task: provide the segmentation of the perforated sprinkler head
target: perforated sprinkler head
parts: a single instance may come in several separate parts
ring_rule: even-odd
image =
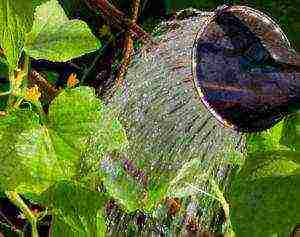
[[[223,125],[242,132],[257,132],[270,128],[288,114],[300,108],[300,57],[291,47],[287,38],[278,25],[267,15],[249,7],[243,6],[226,6],[216,10],[214,15],[208,20],[198,33],[195,40],[193,50],[193,73],[195,86],[202,101],[208,109]]]

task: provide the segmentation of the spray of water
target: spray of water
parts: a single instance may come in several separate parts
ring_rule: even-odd
[[[192,161],[197,161],[198,166],[191,178],[198,179],[196,190],[205,190],[196,193],[214,198],[215,194],[211,194],[210,180],[214,180],[219,185],[223,185],[232,164],[230,158],[235,155],[241,155],[241,150],[243,146],[243,140],[242,135],[232,130],[224,128],[207,110],[198,97],[193,85],[192,70],[192,59],[193,41],[199,29],[212,14],[203,12],[192,17],[179,21],[174,21],[163,23],[157,28],[156,32],[168,30],[156,38],[158,43],[154,46],[145,46],[135,56],[126,76],[124,88],[116,93],[109,105],[117,111],[119,118],[126,130],[129,144],[126,152],[126,156],[130,163],[142,170],[148,181],[147,185],[141,192],[147,192],[145,204],[146,209],[151,208],[163,197],[167,195],[180,195],[179,187],[187,186],[185,181],[181,182],[180,171]]]

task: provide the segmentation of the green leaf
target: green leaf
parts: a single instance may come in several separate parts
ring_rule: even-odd
[[[40,193],[56,182],[61,180],[82,179],[89,179],[90,175],[92,180],[99,175],[98,172],[99,161],[107,151],[121,149],[126,138],[123,129],[118,123],[104,107],[100,100],[96,98],[93,89],[86,87],[65,90],[55,98],[49,108],[49,114],[47,118],[47,123],[41,125],[39,116],[32,111],[24,110],[20,110],[12,111],[8,116],[0,117],[0,189],[7,190],[13,190],[23,193]]]
[[[292,149],[280,143],[281,139],[282,130],[284,135],[290,138],[294,138],[298,131],[295,129],[289,129],[289,134],[284,130],[283,121],[271,129],[260,134],[252,135],[248,141],[248,156],[242,169],[231,186],[230,193],[231,221],[235,232],[237,236],[266,237],[277,236],[277,234],[287,237],[289,233],[300,220],[300,210],[299,206],[300,198],[300,193],[299,189],[300,181],[300,152]],[[287,139],[284,144],[289,144],[296,141]],[[298,126],[296,120],[290,120],[291,124]]]
[[[211,170],[206,169],[200,159],[196,158],[195,158],[182,167],[178,172],[177,176],[170,182],[168,190],[168,196],[182,198],[182,197],[195,196],[201,191],[201,185],[206,184],[207,180],[208,179],[212,178],[213,179],[215,177],[209,177],[211,174]]]
[[[242,153],[237,151],[232,147],[228,146],[227,150],[215,155],[214,159],[214,163],[208,168],[206,163],[200,158],[195,158],[189,162],[185,164],[182,168],[178,170],[176,177],[169,183],[168,192],[168,196],[173,197],[187,197],[193,195],[206,195],[218,179],[218,175],[223,176],[222,172],[225,172],[226,167],[229,165],[241,165],[243,158]],[[222,176],[221,180],[224,178]],[[206,190],[203,192],[201,191]]]
[[[97,212],[96,218],[94,218],[88,220],[94,223],[89,223],[84,220],[86,219],[79,216],[78,217],[79,213],[71,218],[76,219],[81,218],[82,226],[70,221],[70,216],[69,218],[65,218],[61,216],[54,215],[52,224],[53,226],[51,234],[53,234],[50,236],[57,237],[63,236],[68,237],[87,237],[92,236],[99,237],[103,237],[107,236],[106,233],[106,225],[105,220],[101,212]],[[90,234],[93,233],[94,235]]]
[[[88,87],[79,87],[74,89],[68,89],[59,94],[52,102],[49,108],[49,112],[48,116],[51,126],[57,131],[64,141],[65,141],[73,147],[77,147],[80,143],[83,138],[91,134],[99,128],[101,119],[102,119],[104,110],[103,105],[101,101],[95,97],[93,89]]]
[[[8,63],[11,68],[15,69],[18,63],[19,58],[21,54],[22,49],[24,45],[25,38],[25,34],[30,31],[32,25],[33,19],[33,9],[31,1],[17,0],[0,0],[0,45],[4,52]]]
[[[282,133],[281,141],[280,142],[285,145],[291,149],[295,151],[300,151],[300,112],[296,113],[295,113],[286,118],[284,122],[284,127]]]
[[[299,188],[300,180],[299,172],[298,174],[287,176],[265,177],[260,179],[250,180],[237,179],[234,184],[231,190],[230,204],[231,208],[231,220],[237,236],[266,237],[276,236],[276,234],[285,230],[284,236],[288,236],[289,232],[300,220],[299,208],[300,196]],[[291,168],[292,164],[288,166]]]
[[[272,128],[262,132],[250,134],[247,138],[247,153],[257,153],[268,152],[278,150],[288,150],[288,147],[287,147],[281,143],[281,139],[283,126],[283,122],[281,121],[273,127]]]
[[[27,54],[36,59],[44,59],[52,61],[64,62],[94,51],[100,48],[100,43],[96,37],[91,32],[87,24],[80,20],[68,20],[68,19],[62,8],[56,0],[51,0],[36,8],[35,17],[32,30],[26,37],[25,50]]]
[[[74,89],[67,89],[57,96],[52,102],[49,108],[49,112],[48,116],[51,127],[55,130],[61,139],[72,147],[81,150],[83,155],[88,152],[94,157],[98,157],[106,152],[111,151],[120,150],[126,140],[125,133],[120,123],[115,119],[113,114],[103,104],[95,95],[93,88],[81,86]]]
[[[225,214],[225,221],[229,221],[229,208],[224,196],[223,189],[224,191],[224,183],[227,184],[227,180],[224,181],[227,169],[233,169],[229,168],[232,163],[236,164],[235,159],[242,159],[242,155],[240,152],[232,150],[232,152],[229,147],[226,153],[221,153],[214,157],[214,162],[211,163],[211,167],[207,167],[204,161],[200,158],[195,158],[183,166],[178,172],[177,176],[169,183],[167,195],[169,197],[177,197],[183,200],[192,197],[197,200],[202,210],[201,219],[200,219],[202,227],[205,228],[211,225],[213,220],[213,213],[214,215],[221,205]]]
[[[69,182],[61,182],[50,188],[44,193],[41,196],[42,203],[50,208],[54,218],[51,236],[64,236],[69,237],[78,236],[82,236],[86,237],[91,236],[105,236],[106,228],[105,220],[101,213],[104,205],[108,198],[102,193],[91,191],[78,184]]]
[[[52,144],[48,129],[40,124],[40,120],[38,115],[31,111],[23,110],[25,111],[20,110],[16,111],[11,111],[9,115],[0,118],[0,164],[0,185],[2,190],[15,190],[21,192],[29,191],[38,193],[42,191],[58,179],[70,176],[70,172],[59,160],[55,153],[53,144]]]
[[[115,156],[107,156],[103,158],[105,159],[101,159],[99,167],[99,172],[102,178],[104,184],[110,196],[111,196],[124,206],[129,212],[134,211],[142,207],[143,205],[145,195],[144,191],[145,191],[143,184],[139,181],[138,177],[128,173],[124,168],[124,163],[127,158],[122,158]]]
[[[34,9],[38,6],[39,6],[43,3],[47,2],[47,0],[31,0],[32,2],[33,7]]]
[[[104,155],[110,152],[121,151],[126,148],[126,138],[125,131],[118,120],[114,118],[114,114],[110,112],[110,109],[105,107],[100,100],[96,98],[92,89],[88,87],[80,87],[70,90],[66,90],[54,99],[49,109],[49,120],[55,130],[60,138],[71,147],[80,149],[81,153],[81,158],[78,162],[80,182],[86,182],[86,185],[91,185],[99,176],[103,177],[103,173],[99,169],[100,161],[104,159],[105,161]]]

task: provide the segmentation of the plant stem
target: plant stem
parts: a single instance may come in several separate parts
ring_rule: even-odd
[[[43,109],[43,108],[40,101],[39,101],[36,103],[35,104],[38,110],[38,114],[40,115],[42,125],[46,125],[47,123],[47,117],[44,110]]]
[[[24,57],[24,62],[22,66],[22,70],[23,72],[26,76],[28,79],[28,73],[29,71],[30,61],[29,57],[26,53]]]
[[[32,229],[32,237],[38,237],[37,224],[37,217],[32,213],[28,207],[24,202],[17,192],[11,191],[6,191],[5,194],[14,205],[19,208],[31,225]]]
[[[123,86],[124,81],[123,80],[133,56],[133,40],[130,31],[127,31],[125,35],[124,50],[123,49],[124,54],[123,61],[119,70],[116,77],[116,81],[115,85],[110,94],[110,97],[114,95],[115,91],[119,88]],[[132,14],[131,25],[136,23],[138,16],[139,9],[140,5],[140,0],[133,0],[132,7]]]
[[[14,70],[10,68],[9,70],[9,74],[10,90],[4,94],[9,94],[8,105],[10,108],[14,107],[18,107],[20,103],[20,100],[15,101],[15,96],[19,96],[21,93],[21,95],[25,93],[27,87],[28,77],[28,71],[30,63],[29,57],[30,56],[26,55],[24,57],[24,61],[21,69],[18,69],[16,75],[15,74],[15,70]]]
[[[37,85],[47,96],[50,102],[51,101],[52,101],[58,92],[58,89],[57,89],[47,81],[47,79],[41,74],[37,71],[33,69],[31,69],[29,74],[28,76],[28,80],[32,83]]]
[[[101,10],[102,14],[105,19],[109,24],[119,28],[120,29],[128,28],[128,31],[137,39],[139,39],[143,41],[152,43],[154,42],[151,36],[146,32],[135,22],[133,22],[126,17],[126,14],[119,10],[112,4],[106,0],[87,0],[85,1],[90,2],[96,6]]]
[[[13,101],[13,96],[10,94],[12,93],[14,89],[13,86],[14,88],[14,83],[13,83],[15,79],[15,77],[14,70],[10,69],[9,70],[9,80],[10,86],[9,93],[8,104],[7,102],[8,106],[8,107],[12,107]]]

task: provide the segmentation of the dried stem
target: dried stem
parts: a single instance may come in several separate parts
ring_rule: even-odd
[[[124,51],[124,58],[116,77],[116,81],[115,85],[112,89],[109,96],[110,97],[113,95],[118,88],[123,86],[124,78],[124,76],[127,70],[132,58],[133,52],[133,41],[131,33],[128,31],[125,36],[124,48],[123,53]],[[140,4],[140,0],[133,0],[132,11],[132,16],[131,25],[136,24],[136,23],[138,16],[139,8]]]
[[[129,33],[127,32],[125,37],[124,52],[124,56],[123,61],[117,74],[116,79],[116,89],[121,86],[123,85],[123,79],[129,65],[130,64],[133,53],[133,41]]]
[[[146,43],[153,42],[152,37],[139,26],[136,22],[131,20],[126,17],[126,14],[119,10],[112,4],[110,3],[106,0],[86,0],[89,2],[93,5],[97,7],[101,10],[103,18],[108,22],[108,24],[112,25],[120,29],[121,30],[125,28],[136,39],[142,40],[142,41]],[[139,0],[137,4],[134,5],[140,6],[139,5]]]
[[[123,79],[129,65],[131,61],[133,53],[133,40],[130,33],[128,32],[127,32],[125,37],[124,54],[124,60],[119,71],[117,76],[116,83],[117,87],[123,85]],[[132,13],[132,24],[135,24],[136,22],[138,17],[138,13],[140,4],[140,0],[133,0]]]
[[[36,84],[48,97],[50,101],[54,98],[58,91],[55,87],[48,82],[46,78],[45,78],[39,73],[35,70],[33,68],[30,72],[28,79],[32,84]]]

